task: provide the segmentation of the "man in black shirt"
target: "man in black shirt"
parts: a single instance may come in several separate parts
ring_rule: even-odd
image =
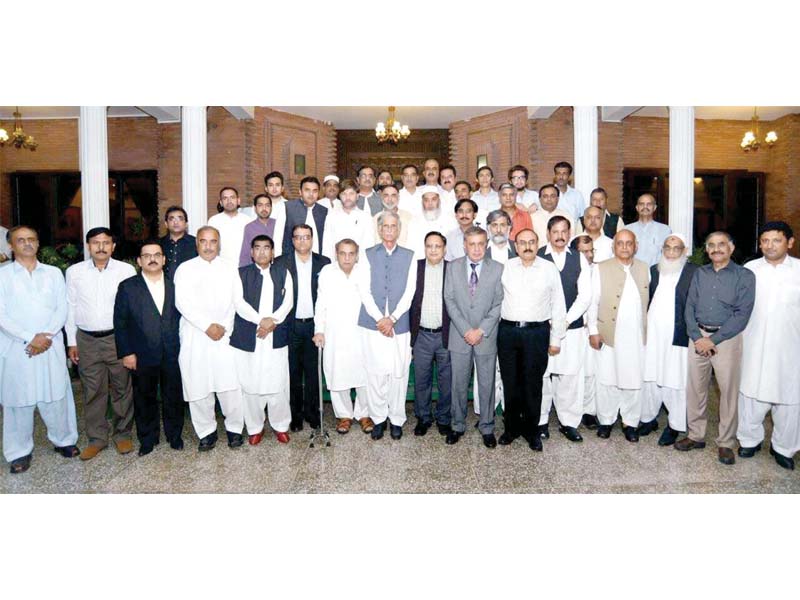
[[[167,278],[172,279],[176,269],[181,263],[198,256],[195,237],[187,233],[188,221],[188,216],[185,210],[179,206],[170,206],[165,213],[165,217],[168,233],[159,240],[165,259],[164,272]]]

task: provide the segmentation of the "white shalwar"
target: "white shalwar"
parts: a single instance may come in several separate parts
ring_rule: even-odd
[[[365,363],[362,351],[362,329],[357,325],[362,300],[356,283],[363,263],[354,265],[350,277],[342,271],[337,262],[322,267],[318,280],[318,294],[314,317],[315,333],[325,335],[322,362],[326,380],[326,385],[330,392],[334,413],[337,419],[360,419],[368,416]],[[356,389],[355,407],[350,397],[351,387]]]
[[[629,266],[623,266],[626,273],[626,279],[619,302],[616,322],[614,347],[603,344],[599,353],[596,377],[597,392],[596,397],[598,423],[602,425],[613,425],[619,413],[625,426],[637,427],[640,421],[641,409],[641,392],[643,384],[644,366],[644,357],[643,328],[641,299]],[[593,300],[589,312],[590,333],[597,333],[597,317],[601,291],[600,276],[593,279]]]
[[[270,427],[277,432],[288,432],[291,419],[288,350],[288,345],[280,348],[273,348],[274,331],[262,339],[256,337],[254,352],[249,352],[234,348],[238,376],[243,396],[243,409],[244,423],[250,436],[263,432],[265,421],[265,408],[268,408]],[[277,324],[283,323],[294,305],[292,276],[286,272],[285,293],[281,303],[277,310],[272,311],[274,287],[269,267],[261,270],[262,284],[258,313],[260,318],[273,318]]]
[[[749,262],[744,267],[753,271],[756,277],[755,304],[747,326],[744,331],[740,387],[738,402],[739,418],[737,437],[741,446],[750,448],[758,445],[764,438],[763,419],[771,411],[773,426],[771,445],[775,452],[790,458],[800,450],[800,369],[797,358],[800,353],[800,260],[787,255],[781,264],[773,267],[763,258]]]
[[[600,351],[594,350],[589,343],[588,316],[588,311],[584,318],[585,328],[584,326],[586,352],[583,367],[583,413],[587,415],[596,416],[597,412],[596,399],[596,389],[597,391],[596,378],[597,366],[599,359]],[[597,260],[591,264],[591,271],[592,290],[596,286],[595,278],[599,277],[599,271],[597,265]]]
[[[673,346],[675,309],[675,290],[682,271],[672,273],[660,274],[659,283],[649,307],[647,318],[647,342],[645,350],[644,386],[642,397],[641,422],[649,422],[657,418],[662,402],[669,412],[669,426],[674,430],[682,432],[686,430],[687,413],[686,390],[688,363],[688,347]]]
[[[235,265],[218,257],[209,262],[199,256],[181,264],[174,275],[176,308],[181,312],[179,365],[181,370],[184,400],[188,402],[195,432],[201,439],[216,431],[217,425],[214,410],[214,393],[218,397],[225,419],[226,430],[232,433],[242,433],[244,425],[243,404],[236,364],[237,356],[229,342],[236,312],[247,321],[257,324],[261,321],[258,313],[244,301],[241,280]],[[214,322],[225,328],[224,336],[215,342],[205,333]]]

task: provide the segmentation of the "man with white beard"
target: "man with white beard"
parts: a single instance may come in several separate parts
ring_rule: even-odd
[[[773,427],[770,452],[779,466],[792,471],[795,466],[793,456],[800,448],[800,370],[797,363],[797,356],[800,349],[800,260],[787,255],[794,244],[793,231],[786,222],[767,222],[760,230],[759,242],[763,258],[748,262],[744,267],[755,273],[756,285],[755,303],[749,321],[743,333],[743,347],[738,404],[739,418],[737,436],[740,446],[737,454],[743,458],[750,458],[761,448],[764,437],[763,422],[767,412],[771,412]]]
[[[687,262],[687,249],[684,236],[672,233],[664,242],[660,261],[650,269],[650,306],[647,317],[647,344],[645,350],[644,384],[640,422],[637,432],[640,436],[645,436],[658,429],[657,419],[662,403],[668,411],[668,424],[657,443],[660,447],[674,444],[679,434],[686,431],[686,390],[688,359],[688,337],[684,315],[687,296],[696,265]]]
[[[337,424],[336,429],[339,434],[348,434],[354,418],[358,421],[364,434],[372,431],[373,423],[369,417],[366,395],[367,381],[361,345],[361,333],[358,326],[358,318],[361,306],[360,294],[356,282],[360,248],[354,240],[345,238],[336,242],[335,253],[336,262],[324,266],[319,275],[318,294],[314,317],[315,333],[312,339],[316,346],[323,349],[323,367]],[[352,387],[356,390],[355,407],[350,396]]]
[[[641,413],[641,391],[643,384],[644,360],[644,346],[646,342],[646,315],[649,298],[649,265],[634,258],[637,246],[635,233],[623,229],[614,236],[614,258],[598,264],[598,276],[593,279],[593,297],[588,314],[591,347],[600,351],[597,368],[597,416],[600,424],[597,430],[598,437],[608,439],[619,412],[622,419],[623,431],[627,442],[638,442],[637,428]]]
[[[358,188],[356,182],[348,178],[341,182],[340,201],[328,214],[325,227],[325,237],[322,250],[322,254],[333,261],[336,259],[335,244],[344,239],[350,239],[356,242],[360,250],[362,259],[365,249],[374,244],[373,219],[367,212],[358,208],[357,203]]]
[[[414,251],[416,261],[425,257],[425,238],[429,232],[438,232],[444,234],[455,228],[457,224],[452,212],[445,214],[441,207],[439,194],[437,189],[426,185],[422,190],[422,214],[412,218],[408,239],[408,247]]]

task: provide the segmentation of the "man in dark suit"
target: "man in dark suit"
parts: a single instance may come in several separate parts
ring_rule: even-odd
[[[487,253],[488,257],[502,264],[506,264],[509,259],[517,257],[517,254],[514,242],[508,238],[512,226],[511,217],[504,210],[498,209],[490,212],[487,217],[487,231],[489,238],[489,242],[487,248]]]
[[[450,355],[448,350],[449,318],[443,296],[444,283],[447,275],[448,261],[444,260],[446,239],[440,232],[429,232],[424,240],[426,258],[417,261],[417,278],[416,289],[410,311],[411,341],[415,378],[415,414],[418,420],[414,433],[418,436],[424,436],[432,424],[432,406],[433,362],[437,364],[439,397],[436,408],[436,421],[440,435],[445,435],[450,432],[451,412],[451,378]]]
[[[282,254],[291,253],[293,245],[292,236],[295,226],[302,224],[308,225],[313,231],[312,251],[317,254],[321,254],[325,223],[328,213],[328,209],[317,202],[321,185],[316,177],[310,176],[302,179],[300,186],[301,198],[286,202],[286,220],[284,232]]]
[[[314,308],[317,299],[318,279],[321,269],[331,260],[311,250],[315,239],[310,225],[302,223],[294,225],[289,236],[284,237],[291,241],[294,249],[275,259],[274,263],[288,270],[292,277],[294,305],[290,318],[293,320],[289,348],[291,422],[290,429],[294,432],[302,430],[304,420],[314,428],[320,426],[319,415],[318,356],[316,345],[312,340],[314,333]],[[289,210],[287,204],[287,225],[289,222]]]
[[[183,448],[182,432],[184,417],[184,407],[181,376],[178,363],[180,314],[175,307],[174,283],[164,273],[165,257],[158,241],[143,242],[137,262],[142,272],[120,283],[114,305],[114,333],[118,358],[122,359],[124,367],[132,372],[134,415],[140,447],[138,454],[142,456],[150,453],[159,442],[159,412],[157,391],[160,383],[163,408],[164,433],[171,447],[177,451]]]

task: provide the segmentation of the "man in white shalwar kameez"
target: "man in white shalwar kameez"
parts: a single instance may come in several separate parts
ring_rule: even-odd
[[[199,229],[197,233],[198,256],[181,264],[174,275],[176,306],[181,314],[180,331],[181,345],[179,359],[185,401],[189,402],[191,418],[196,433],[200,440],[199,451],[211,450],[217,442],[217,427],[214,396],[216,392],[224,416],[229,447],[240,447],[243,443],[242,433],[244,426],[243,402],[236,364],[236,355],[229,343],[236,313],[252,323],[260,324],[261,318],[255,310],[244,301],[242,286],[235,263],[223,259],[219,256],[220,242],[219,232],[213,227],[207,226]]]
[[[759,242],[763,257],[744,265],[756,275],[755,305],[743,334],[743,348],[738,409],[739,418],[737,436],[740,446],[738,454],[744,458],[752,457],[761,447],[764,437],[763,419],[770,411],[773,424],[770,452],[780,467],[793,470],[795,466],[793,456],[800,448],[800,368],[797,363],[800,352],[800,260],[787,255],[794,244],[793,230],[784,222],[769,222],[761,228]]]
[[[10,246],[14,253],[14,262],[0,270],[0,396],[3,408],[3,452],[13,474],[24,472],[30,467],[34,445],[34,411],[38,410],[47,428],[48,438],[63,457],[72,458],[80,454],[76,444],[78,437],[74,399],[67,366],[62,331],[67,315],[66,288],[63,274],[55,267],[41,264],[36,258],[39,245],[37,232],[27,227],[17,227],[10,230]]]
[[[593,298],[588,312],[590,343],[593,348],[600,351],[597,367],[597,397],[598,437],[608,438],[619,413],[621,417],[625,438],[630,442],[638,442],[637,428],[640,420],[644,367],[644,347],[646,340],[646,314],[649,297],[649,265],[633,258],[636,251],[636,237],[630,230],[623,230],[614,235],[614,258],[598,263],[598,276],[593,281]]]
[[[679,432],[685,432],[687,419],[686,390],[688,362],[688,341],[684,313],[689,288],[696,266],[687,262],[687,249],[684,236],[672,233],[665,241],[658,264],[651,267],[650,305],[647,316],[647,343],[645,351],[645,365],[642,401],[641,423],[637,430],[639,436],[648,435],[659,428],[657,419],[662,403],[668,411],[668,424],[658,442],[660,446],[671,446],[677,439]]]
[[[249,435],[249,445],[258,445],[263,438],[265,421],[265,408],[268,408],[269,422],[279,442],[289,443],[288,432],[291,420],[288,350],[290,326],[286,321],[294,305],[292,276],[282,264],[273,265],[274,240],[266,235],[258,235],[251,242],[251,265],[239,268],[244,299],[259,315],[266,327],[256,326],[240,316],[236,316],[230,342],[236,356],[236,366],[243,397],[243,409],[244,423]]]
[[[358,262],[361,249],[353,239],[344,239],[337,242],[335,250],[336,261],[322,268],[318,281],[318,294],[314,318],[315,328],[314,343],[323,350],[323,367],[337,424],[337,433],[344,434],[349,432],[353,419],[357,419],[364,433],[372,432],[373,424],[369,416],[366,391],[367,379],[361,341],[362,332],[358,326],[358,319],[361,307],[361,297],[356,283],[360,266]],[[355,406],[351,399],[350,392],[354,387],[356,391]]]
[[[350,239],[355,241],[359,246],[361,254],[360,258],[363,259],[365,250],[374,244],[374,221],[368,211],[358,209],[356,201],[358,193],[357,184],[348,178],[341,183],[340,204],[329,211],[326,220],[322,254],[332,261],[336,259],[335,244],[343,239]]]
[[[416,261],[425,258],[425,238],[430,231],[445,234],[458,226],[453,212],[446,212],[442,210],[441,203],[438,190],[432,186],[425,186],[421,188],[422,194],[422,213],[413,217],[409,226],[408,247],[414,251]]]

